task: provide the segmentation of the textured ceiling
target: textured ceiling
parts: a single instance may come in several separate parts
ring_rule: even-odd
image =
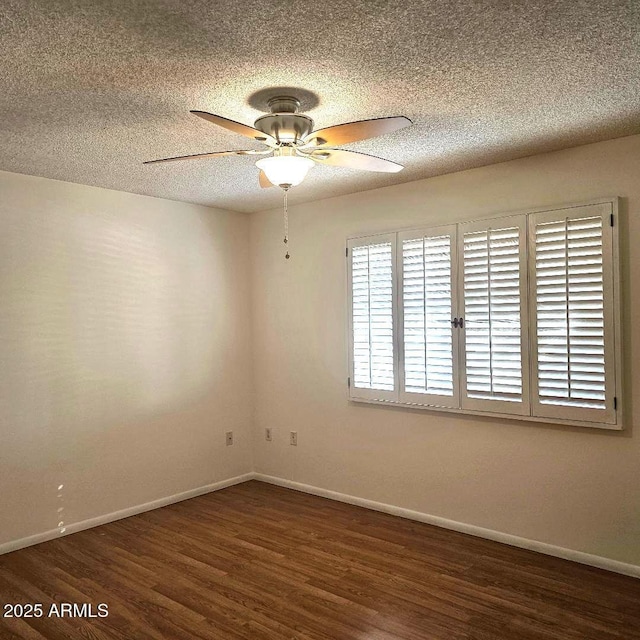
[[[253,157],[233,157],[142,166],[143,159],[261,146],[188,114],[189,109],[206,110],[250,125],[261,113],[256,92],[279,86],[298,87],[317,128],[375,116],[404,115],[414,120],[414,127],[347,147],[403,163],[407,168],[398,174],[376,174],[316,165],[303,184],[291,191],[291,203],[364,190],[537,153],[640,132],[640,0],[470,0],[389,1],[369,0],[215,2],[211,0],[3,0],[0,4],[0,169],[243,211],[256,211],[279,205],[281,196],[278,189],[260,190]]]

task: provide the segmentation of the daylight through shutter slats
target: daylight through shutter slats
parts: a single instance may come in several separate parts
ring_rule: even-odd
[[[605,409],[605,340],[602,217],[572,218],[537,224],[535,230],[536,302],[538,362],[538,396],[541,404]]]
[[[394,390],[393,315],[393,299],[392,246],[390,242],[360,246],[352,249],[353,373],[353,387],[367,389]]]
[[[466,393],[468,398],[514,402],[522,402],[523,389],[521,343],[520,262],[520,230],[516,227],[465,232],[463,238],[465,347],[466,369]]]
[[[451,266],[451,235],[444,235],[403,240],[402,245],[403,279],[404,354],[404,389],[408,392],[453,397],[453,375],[451,309],[452,281]]]

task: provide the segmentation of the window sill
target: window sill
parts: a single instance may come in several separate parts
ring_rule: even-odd
[[[350,402],[361,404],[371,404],[397,408],[429,411],[434,412],[483,417],[497,418],[505,420],[514,420],[563,426],[579,427],[613,431],[622,431],[623,427],[620,416],[620,412],[617,413],[617,420],[616,424],[542,417],[510,414],[444,407],[414,403],[404,403],[388,400],[368,399],[348,396]]]

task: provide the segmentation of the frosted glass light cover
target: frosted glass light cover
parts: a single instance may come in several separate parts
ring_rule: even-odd
[[[314,163],[311,159],[297,156],[277,156],[262,159],[256,162],[256,166],[264,172],[271,183],[278,186],[285,185],[295,186],[301,183]]]

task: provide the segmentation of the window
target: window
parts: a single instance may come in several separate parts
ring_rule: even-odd
[[[527,333],[526,257],[522,249],[526,244],[526,216],[515,216],[484,222],[476,222],[459,225],[459,238],[461,257],[461,293],[460,316],[464,319],[459,338],[463,344],[461,370],[464,408],[522,415],[529,415],[529,401],[527,391],[528,366]]]
[[[612,256],[612,230],[609,217],[601,213],[602,205],[564,211],[562,217],[550,212],[533,215],[530,219],[530,269],[532,273],[532,298],[535,302],[535,312],[532,316],[534,367],[534,400],[536,415],[615,422],[615,383],[616,379],[615,326],[614,272]]]
[[[395,239],[392,235],[365,241],[361,244],[353,243],[351,249],[351,280],[353,385],[360,390],[360,396],[366,398],[393,399],[396,386],[394,361],[393,292],[393,271]]]
[[[350,368],[349,383],[350,399],[487,415],[495,415],[621,429],[620,402],[619,289],[617,245],[617,200],[591,204],[354,239],[348,241]]]
[[[458,380],[454,373],[457,368],[457,350],[455,346],[451,320],[454,314],[455,296],[453,272],[455,265],[455,226],[415,232],[398,233],[401,258],[402,303],[400,309],[402,336],[400,359],[403,363],[401,401],[409,403],[419,402],[428,405],[448,407],[458,407],[459,397]]]

